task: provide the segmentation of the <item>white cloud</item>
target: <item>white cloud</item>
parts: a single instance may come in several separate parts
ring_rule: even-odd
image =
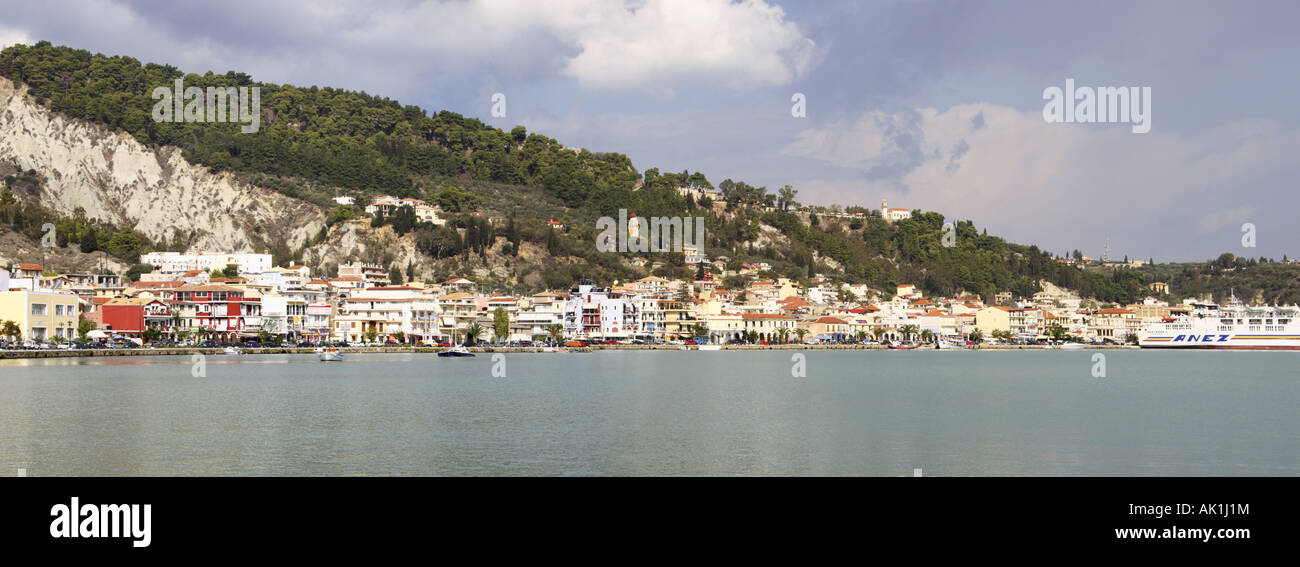
[[[449,57],[488,58],[509,54],[514,59],[552,56],[557,71],[584,86],[602,90],[647,90],[666,93],[680,80],[708,80],[739,89],[786,84],[810,70],[821,52],[792,22],[786,21],[783,9],[761,0],[641,0],[556,0],[545,2],[518,2],[510,0],[481,0],[474,2],[440,2],[420,4],[405,10],[376,13],[365,23],[343,33],[343,37],[357,45],[397,51],[413,49],[438,53]],[[539,48],[555,48],[551,54]]]
[[[1202,233],[1214,233],[1230,226],[1239,225],[1247,221],[1254,210],[1254,207],[1247,205],[1243,205],[1234,209],[1227,209],[1219,211],[1213,211],[1201,217],[1198,225]]]
[[[1169,133],[1131,134],[1126,124],[1096,126],[1045,123],[1037,110],[1025,112],[994,104],[972,102],[940,111],[928,108],[893,114],[869,111],[858,119],[802,131],[781,153],[817,160],[847,169],[848,177],[809,179],[800,182],[801,197],[819,196],[818,202],[875,204],[887,197],[891,205],[938,211],[960,219],[970,219],[1014,240],[1075,247],[1120,232],[1131,238],[1179,238],[1194,229],[1206,234],[1238,222],[1267,203],[1255,203],[1247,189],[1252,180],[1296,168],[1289,149],[1300,143],[1300,130],[1282,130],[1256,122],[1234,122],[1190,137]],[[1162,221],[1173,226],[1156,227]]]
[[[0,49],[16,44],[28,44],[33,43],[27,33],[22,30],[4,27],[0,27]]]

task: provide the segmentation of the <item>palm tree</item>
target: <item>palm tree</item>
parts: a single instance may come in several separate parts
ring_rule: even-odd
[[[934,333],[930,329],[926,329],[921,332],[921,338],[923,342],[932,342],[935,337]]]
[[[903,336],[905,340],[909,340],[913,335],[917,333],[919,329],[916,325],[908,324],[900,327],[899,331]]]
[[[476,321],[471,323],[470,323],[466,329],[466,342],[468,346],[473,346],[484,332],[484,327]]]
[[[880,342],[887,331],[882,327],[874,327],[871,332],[874,335],[876,342]]]
[[[790,329],[785,327],[781,327],[776,330],[777,334],[781,343],[784,344],[788,342],[788,336],[790,332]]]
[[[983,333],[980,329],[976,328],[970,333],[969,338],[970,341],[977,343],[982,341],[984,337]]]
[[[798,337],[800,343],[802,343],[806,334],[810,331],[809,330],[801,327],[802,328],[797,328],[793,331]]]
[[[855,341],[860,344],[867,338],[868,334],[865,330],[857,330],[854,334]]]
[[[550,335],[552,343],[558,343],[564,331],[564,327],[557,323],[552,323],[543,328]]]

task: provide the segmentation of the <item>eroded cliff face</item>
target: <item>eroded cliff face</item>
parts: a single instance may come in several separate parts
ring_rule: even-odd
[[[205,167],[187,162],[178,148],[166,147],[156,150],[143,145],[124,132],[113,132],[104,127],[52,113],[27,96],[25,85],[17,88],[8,80],[0,80],[0,162],[12,162],[23,170],[35,170],[45,181],[38,198],[44,207],[69,216],[80,206],[87,216],[137,230],[156,242],[173,237],[173,228],[192,236],[191,247],[211,250],[254,251],[254,242],[287,243],[292,249],[306,242],[324,226],[324,214],[316,205],[242,182],[229,173],[212,173]]]

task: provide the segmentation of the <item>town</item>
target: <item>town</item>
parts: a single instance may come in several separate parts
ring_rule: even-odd
[[[883,290],[860,284],[834,283],[818,274],[805,285],[785,277],[771,277],[766,262],[734,264],[726,256],[702,262],[695,278],[674,279],[652,276],[602,287],[578,281],[571,288],[518,297],[496,293],[463,276],[436,283],[411,282],[393,286],[383,266],[354,262],[339,266],[337,277],[316,278],[305,265],[272,266],[271,254],[149,252],[140,261],[156,268],[131,282],[116,274],[55,273],[36,263],[19,263],[0,273],[0,335],[11,348],[78,348],[88,342],[143,345],[246,344],[445,345],[482,342],[527,345],[537,342],[579,341],[606,344],[931,344],[1077,342],[1129,344],[1143,325],[1187,314],[1190,308],[1157,300],[1164,284],[1151,282],[1152,297],[1131,305],[1101,305],[1052,287],[1026,298],[999,292],[990,305],[974,294],[952,297],[925,297],[914,284]],[[731,290],[718,284],[722,279],[747,282]]]

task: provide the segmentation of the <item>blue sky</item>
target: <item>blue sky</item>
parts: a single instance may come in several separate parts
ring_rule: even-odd
[[[972,221],[996,234],[1063,254],[1077,248],[1096,257],[1109,237],[1113,255],[1166,261],[1206,259],[1225,252],[1254,257],[1300,254],[1296,174],[1300,172],[1300,112],[1296,104],[1300,35],[1293,30],[1300,6],[1291,2],[992,2],[708,0],[482,0],[449,2],[321,3],[306,1],[153,2],[118,0],[0,2],[0,44],[41,40],[173,65],[192,72],[241,70],[264,82],[356,88],[434,110],[449,109],[507,128],[520,124],[572,146],[627,153],[640,169],[704,171],[715,184],[727,177],[774,189],[790,183],[804,202],[921,208]],[[1127,124],[1047,124],[1042,117],[1044,88],[1064,85],[1067,77],[1080,86],[1151,86],[1151,132],[1134,135]],[[507,117],[490,118],[491,95],[507,95]],[[792,94],[806,95],[807,117],[791,117]],[[1255,224],[1258,247],[1243,248],[1241,228]]]

